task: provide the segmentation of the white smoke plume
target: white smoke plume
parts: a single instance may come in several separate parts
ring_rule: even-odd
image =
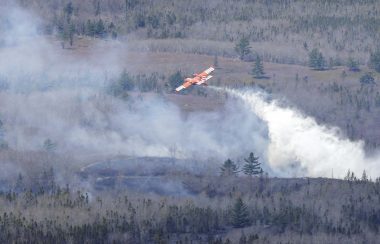
[[[63,50],[56,40],[49,40],[38,32],[40,20],[31,13],[16,7],[8,7],[0,10],[5,15],[1,15],[0,81],[9,85],[8,89],[0,89],[0,116],[4,129],[4,138],[10,149],[19,152],[35,152],[44,150],[44,142],[49,139],[54,145],[54,153],[61,155],[77,155],[81,158],[91,155],[167,156],[181,158],[192,158],[201,160],[214,159],[216,169],[229,157],[234,158],[245,156],[253,150],[264,162],[266,153],[266,126],[253,114],[249,112],[243,103],[234,101],[227,102],[226,106],[214,112],[193,112],[185,116],[177,106],[165,98],[150,94],[141,98],[131,98],[126,102],[108,95],[104,90],[110,79],[105,79],[105,72],[110,78],[119,76],[123,65],[128,64],[128,59],[122,66],[117,48],[108,50],[107,55],[97,47],[91,50],[92,58],[70,55],[71,50]],[[246,131],[257,131],[253,134],[247,134]]]
[[[53,36],[48,37],[41,34],[42,25],[42,21],[39,17],[28,11],[13,4],[6,4],[0,7],[0,86],[6,84],[8,89],[17,92],[28,92],[34,90],[48,90],[54,88],[63,88],[76,89],[84,86],[97,88],[105,85],[105,79],[112,78],[112,74],[120,73],[122,69],[121,65],[122,57],[115,51],[109,51],[101,45],[95,46],[88,52],[75,51],[75,49],[62,49],[59,40]]]
[[[264,121],[268,127],[268,134],[269,140],[268,151],[268,162],[271,167],[278,175],[289,176],[298,176],[329,177],[333,174],[334,178],[343,178],[349,170],[360,177],[364,169],[373,179],[380,176],[380,157],[367,157],[364,148],[364,143],[361,141],[352,141],[340,135],[338,128],[333,128],[320,125],[312,118],[304,115],[300,112],[293,109],[280,106],[276,101],[268,101],[263,93],[255,91],[240,91],[232,89],[225,89],[228,93],[240,98],[250,106],[251,111]]]
[[[44,140],[48,138],[57,143],[57,152],[63,153],[122,154],[137,156],[173,156],[181,158],[197,158],[201,159],[214,158],[225,159],[229,157],[236,157],[252,151],[262,154],[266,147],[266,128],[254,114],[250,113],[244,105],[232,101],[227,104],[223,110],[212,112],[196,112],[183,116],[177,106],[164,99],[157,96],[133,100],[125,102],[103,94],[97,94],[92,91],[60,91],[36,92],[26,95],[3,93],[0,97],[1,107],[0,112],[7,127],[6,139],[11,147],[20,150],[41,150]],[[247,135],[246,131],[256,131]]]
[[[125,102],[105,94],[103,89],[108,81],[104,75],[117,76],[122,69],[117,51],[107,50],[107,55],[99,49],[93,50],[93,58],[69,57],[64,55],[59,44],[52,46],[53,42],[38,34],[38,18],[20,8],[0,9],[3,14],[0,19],[0,89],[2,83],[8,83],[10,88],[0,91],[0,118],[4,124],[5,138],[11,150],[20,151],[36,151],[43,150],[44,141],[49,139],[56,144],[56,153],[63,155],[104,155],[165,156],[205,160],[216,157],[215,169],[227,158],[235,159],[246,155],[252,151],[259,156],[261,161],[268,164],[274,175],[285,176],[326,176],[343,177],[349,168],[358,176],[365,169],[373,178],[379,176],[378,158],[367,158],[361,142],[352,142],[340,136],[337,129],[318,125],[312,118],[304,116],[299,112],[279,106],[274,102],[268,102],[258,93],[248,91],[226,90],[242,100],[230,99],[224,108],[213,112],[194,112],[184,116],[179,108],[164,98],[157,96],[150,96]]]

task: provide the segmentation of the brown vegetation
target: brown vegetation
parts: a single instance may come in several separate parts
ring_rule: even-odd
[[[216,54],[223,56],[236,55],[231,44],[235,42],[242,36],[247,36],[252,43],[253,51],[257,52],[267,61],[287,63],[307,63],[307,53],[314,48],[320,48],[327,59],[332,58],[337,61],[344,62],[350,57],[354,57],[363,64],[368,61],[370,52],[375,51],[379,34],[379,6],[376,0],[344,1],[304,1],[291,2],[283,0],[266,2],[260,1],[245,1],[217,0],[204,2],[200,0],[192,1],[156,1],[146,0],[142,1],[130,0],[95,1],[91,0],[75,1],[35,0],[31,1],[17,0],[22,7],[33,10],[43,17],[44,27],[42,31],[51,35],[62,29],[67,28],[64,23],[69,17],[77,35],[86,35],[95,37],[112,36],[114,31],[121,40],[161,39],[161,41],[147,42],[156,49],[176,51],[183,49],[190,52]],[[67,12],[70,2],[71,12]],[[98,24],[101,19],[103,24]],[[181,43],[180,47],[175,43]]]
[[[342,240],[346,243],[368,242],[373,244],[378,239],[380,212],[378,201],[380,190],[379,182],[371,182],[363,176],[360,180],[351,174],[344,180],[314,179],[281,179],[262,177],[251,178],[232,176],[226,177],[206,175],[202,176],[186,175],[183,184],[191,195],[183,196],[160,196],[153,194],[143,194],[121,188],[116,185],[106,191],[89,193],[70,189],[68,186],[61,188],[55,182],[54,174],[44,173],[39,177],[40,187],[37,191],[30,191],[21,178],[16,181],[13,189],[0,194],[1,207],[0,226],[1,230],[0,239],[2,243],[26,241],[31,242],[58,243],[106,243],[195,243],[238,243],[280,243],[288,242],[297,243],[312,242],[335,243]],[[235,226],[235,221],[244,221],[244,227]]]

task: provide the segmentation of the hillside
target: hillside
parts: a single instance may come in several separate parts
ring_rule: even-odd
[[[299,1],[292,3],[285,1],[264,2],[248,1],[208,1],[206,5],[201,1],[192,1],[190,5],[183,1],[151,1],[117,0],[105,2],[101,1],[19,1],[19,5],[26,9],[30,9],[38,20],[39,32],[50,38],[59,53],[73,53],[75,58],[103,55],[104,59],[96,59],[99,67],[106,67],[108,62],[118,60],[120,66],[131,74],[149,75],[153,73],[169,76],[177,71],[181,71],[183,75],[192,73],[214,63],[218,58],[219,68],[213,84],[229,84],[233,83],[246,84],[253,83],[270,92],[286,99],[304,112],[316,118],[319,122],[341,128],[346,136],[354,140],[364,140],[368,149],[375,149],[380,143],[379,115],[380,97],[378,86],[361,86],[358,79],[366,73],[374,71],[367,67],[370,55],[376,50],[380,23],[379,10],[376,1]],[[248,38],[253,51],[244,57],[244,61],[254,61],[256,54],[263,58],[267,79],[259,80],[252,79],[253,62],[240,62],[235,46],[242,37]],[[307,67],[310,51],[314,48],[320,50],[328,67],[326,71],[314,71]],[[351,72],[347,66],[350,59],[361,65],[360,72]],[[380,76],[375,71],[375,81]],[[14,18],[20,13],[14,12]],[[59,50],[59,46],[67,49]]]
[[[380,126],[378,122],[380,118],[380,87],[376,85],[364,85],[360,83],[360,77],[370,71],[367,66],[360,66],[360,71],[356,72],[351,71],[345,66],[335,66],[332,70],[317,71],[305,66],[292,64],[283,64],[264,62],[265,79],[253,78],[252,71],[255,62],[245,62],[236,58],[218,57],[218,64],[214,79],[209,83],[218,86],[241,87],[257,87],[271,93],[277,98],[284,101],[286,105],[294,106],[306,114],[316,118],[320,123],[338,127],[343,131],[344,135],[354,140],[363,140],[371,151],[380,145]],[[104,55],[113,55],[120,68],[135,76],[156,74],[164,79],[158,79],[162,87],[167,81],[168,77],[178,71],[185,76],[214,64],[216,56],[175,52],[161,52],[153,49],[139,50],[134,47],[139,43],[132,41],[128,42],[93,40],[81,37],[71,49],[60,49],[58,40],[52,38],[51,43],[58,53],[70,59],[91,59],[101,67],[107,66],[108,59],[94,59],[93,53]],[[187,104],[202,109],[197,100],[205,100],[197,97],[188,98],[180,96],[174,100],[181,104]],[[207,90],[196,89],[192,95],[204,96]],[[379,73],[373,73],[375,80],[380,81]],[[218,99],[214,103],[210,97],[210,104],[218,103]]]
[[[22,180],[18,180],[15,186],[16,192],[8,192],[0,194],[1,209],[0,226],[2,230],[0,237],[1,242],[6,243],[22,241],[53,243],[81,243],[85,242],[100,243],[196,243],[333,243],[342,242],[346,243],[376,243],[378,237],[380,212],[379,207],[379,182],[375,183],[348,177],[347,180],[317,179],[284,179],[260,177],[260,178],[179,175],[183,180],[183,184],[176,185],[173,181],[169,182],[162,177],[158,180],[153,177],[139,177],[134,184],[131,176],[124,179],[120,176],[115,178],[115,183],[102,183],[105,190],[91,193],[80,191],[73,192],[68,186],[60,188],[53,177],[49,173],[40,179],[40,187],[38,191],[17,192],[25,186]],[[167,189],[163,195],[156,194],[158,188]],[[183,188],[180,195],[174,191]],[[171,175],[170,180],[177,179]],[[238,202],[242,198],[242,206]]]
[[[161,50],[166,49],[174,50],[183,49],[192,52],[215,54],[222,56],[230,56],[235,55],[232,44],[245,35],[253,44],[253,49],[267,61],[285,63],[307,63],[307,53],[314,48],[320,48],[329,61],[330,57],[337,63],[346,63],[348,57],[352,56],[364,64],[368,61],[369,53],[377,48],[380,22],[379,14],[380,8],[376,0],[346,1],[342,0],[330,1],[312,1],[304,0],[295,2],[284,0],[269,1],[225,0],[215,0],[206,2],[199,0],[189,2],[184,0],[177,1],[155,0],[121,0],[103,1],[95,0],[73,1],[37,0],[30,1],[16,0],[22,7],[36,12],[43,24],[40,31],[49,34],[56,34],[68,41],[70,30],[77,35],[84,35],[98,37],[111,36],[123,40],[156,40],[152,42],[141,43],[140,46],[148,43]],[[180,47],[175,44],[179,41],[184,41]]]
[[[380,6],[377,0],[297,0],[193,0],[4,0],[0,5],[0,168],[0,243],[160,243],[177,244],[206,243],[210,244],[299,243],[377,243],[379,238],[380,216],[380,51],[378,44],[380,37]],[[215,67],[207,86],[191,86],[178,92],[174,91],[187,78],[211,66]]]

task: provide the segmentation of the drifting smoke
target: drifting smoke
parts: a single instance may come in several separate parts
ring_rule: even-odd
[[[75,52],[75,50],[67,49],[63,50],[59,41],[53,38],[47,38],[41,34],[41,29],[42,20],[33,14],[15,6],[6,4],[0,8],[0,90],[6,88],[11,91],[26,93],[35,90],[44,91],[57,88],[77,89],[83,87],[99,88],[105,85],[104,82],[111,78],[113,74],[120,73],[122,69],[121,64],[122,58],[117,51],[111,52],[101,45],[94,46],[90,53]]]
[[[19,152],[27,152],[44,151],[44,142],[48,140],[54,144],[54,152],[59,155],[70,155],[84,158],[88,155],[110,156],[119,154],[133,156],[166,156],[199,160],[215,159],[215,167],[219,168],[220,164],[229,157],[234,158],[248,155],[253,150],[262,160],[266,160],[266,126],[239,101],[228,101],[224,108],[214,112],[193,112],[185,116],[178,107],[159,95],[149,95],[123,101],[107,94],[105,90],[111,77],[119,77],[122,67],[118,49],[108,49],[106,54],[97,47],[91,50],[93,54],[90,58],[66,54],[71,50],[62,50],[59,43],[49,40],[38,34],[38,18],[18,8],[12,8],[5,11],[1,21],[2,25],[2,47],[0,47],[0,73],[1,81],[7,84],[6,89],[0,90],[0,116],[4,129],[4,138],[10,149]],[[248,130],[256,133],[246,134]],[[106,72],[108,79],[103,76]]]
[[[191,158],[204,161],[213,157],[216,170],[225,159],[243,157],[253,150],[264,164],[268,162],[269,168],[265,169],[281,176],[330,176],[333,169],[335,177],[343,177],[348,169],[358,174],[366,169],[373,178],[380,174],[376,166],[379,160],[366,158],[362,142],[352,142],[339,136],[336,130],[318,125],[312,118],[306,117],[294,110],[280,107],[273,102],[267,102],[260,93],[226,90],[231,94],[242,99],[229,99],[223,108],[213,112],[194,112],[184,116],[180,109],[163,97],[151,95],[125,101],[120,100],[108,95],[104,91],[104,86],[108,86],[109,77],[117,77],[122,68],[118,50],[102,50],[95,47],[93,56],[84,58],[64,55],[58,44],[47,40],[38,34],[38,21],[34,16],[19,9],[6,10],[1,20],[0,75],[0,116],[4,129],[4,139],[14,152],[37,151],[43,150],[44,141],[49,139],[56,145],[55,152],[59,155],[79,155],[83,157],[95,155],[167,156],[181,158]],[[7,161],[7,165],[13,164]]]
[[[269,139],[268,152],[268,162],[273,170],[279,175],[290,176],[310,176],[319,177],[323,176],[330,177],[333,171],[334,177],[340,178],[344,177],[348,169],[360,176],[364,169],[373,177],[378,177],[380,174],[380,157],[375,157],[369,158],[365,156],[364,143],[360,141],[354,142],[340,136],[338,128],[329,128],[322,125],[318,125],[314,119],[303,115],[299,112],[289,108],[284,108],[278,105],[275,101],[269,102],[262,93],[250,91],[240,91],[229,89],[225,89],[228,93],[240,98],[250,106],[251,111],[261,118],[268,125],[268,135]]]
[[[57,152],[64,153],[73,153],[124,154],[136,156],[173,156],[183,158],[195,158],[204,159],[211,157],[222,159],[238,156],[253,150],[260,152],[266,151],[266,128],[244,105],[230,101],[222,111],[217,112],[191,113],[185,118],[176,106],[158,97],[145,98],[126,102],[104,95],[98,95],[90,91],[51,91],[49,92],[34,92],[28,95],[8,94],[2,94],[0,101],[3,105],[0,111],[8,127],[6,139],[12,147],[18,150],[37,150],[42,148],[44,140],[48,138],[57,143]],[[247,135],[247,130],[256,132]]]

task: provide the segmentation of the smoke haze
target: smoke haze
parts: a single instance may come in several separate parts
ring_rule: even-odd
[[[99,51],[99,47],[94,47],[91,58],[71,57],[64,55],[58,42],[56,46],[38,34],[38,18],[20,9],[12,8],[2,18],[2,46],[0,50],[0,74],[4,88],[0,93],[0,116],[5,131],[4,138],[10,149],[18,151],[44,151],[44,142],[50,140],[54,145],[54,152],[63,155],[78,155],[82,157],[94,155],[167,156],[182,158],[192,158],[199,160],[216,159],[216,167],[228,157],[235,158],[245,155],[253,151],[265,161],[266,141],[266,126],[239,101],[228,101],[225,107],[214,112],[193,112],[185,116],[177,106],[159,95],[133,96],[126,101],[115,98],[106,93],[105,88],[111,79],[119,76],[122,69],[117,50]],[[256,131],[247,135],[246,131]]]
[[[362,142],[352,142],[340,136],[336,129],[318,125],[312,118],[303,116],[300,112],[278,106],[275,102],[267,102],[259,93],[248,91],[226,90],[240,99],[228,99],[224,107],[213,112],[193,112],[185,116],[179,108],[164,97],[153,95],[123,101],[106,94],[104,88],[108,83],[110,78],[118,76],[122,68],[117,50],[98,53],[98,48],[90,59],[80,58],[76,59],[61,55],[62,51],[38,34],[38,18],[18,8],[12,8],[1,17],[0,76],[0,118],[4,125],[4,139],[12,150],[21,151],[43,151],[44,142],[49,139],[56,145],[55,153],[65,155],[95,155],[165,156],[201,160],[214,159],[216,170],[226,158],[240,158],[253,151],[266,166],[266,170],[276,175],[289,177],[294,176],[331,176],[332,170],[335,177],[343,177],[348,169],[360,175],[366,169],[373,178],[379,176],[378,158],[366,158]]]

